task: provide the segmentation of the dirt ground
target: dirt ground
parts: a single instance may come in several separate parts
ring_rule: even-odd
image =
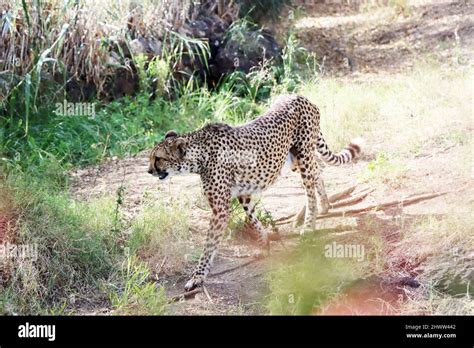
[[[386,71],[393,73],[410,67],[419,52],[430,52],[446,59],[471,59],[474,33],[472,18],[474,7],[473,2],[438,2],[422,3],[411,8],[410,16],[394,18],[384,9],[377,10],[374,15],[368,15],[351,6],[339,4],[309,7],[296,23],[298,34],[307,48],[327,56],[326,65],[327,71],[342,74],[347,78],[358,77]],[[377,187],[361,202],[350,209],[402,198],[418,193],[437,192],[449,192],[445,195],[413,205],[369,213],[380,223],[374,232],[365,223],[365,216],[337,217],[320,220],[318,228],[331,230],[329,238],[333,239],[352,233],[380,233],[388,244],[398,241],[402,232],[397,220],[402,215],[408,218],[430,214],[446,214],[453,209],[466,210],[474,196],[472,180],[450,169],[446,164],[457,155],[457,146],[449,148],[435,148],[406,162],[409,175],[403,179],[403,185],[396,190]],[[215,274],[251,260],[255,247],[241,240],[230,239],[223,242],[206,285],[207,294],[202,292],[187,300],[175,302],[172,309],[175,314],[263,314],[262,302],[268,291],[265,276],[277,263],[280,258],[297,243],[297,238],[283,238],[283,240],[271,242],[271,256],[221,274]],[[192,243],[203,243],[210,213],[203,209],[199,177],[194,175],[172,177],[163,182],[147,174],[147,150],[135,157],[111,161],[99,166],[79,170],[73,173],[72,195],[82,200],[114,192],[123,184],[124,190],[124,211],[130,218],[139,212],[146,192],[161,200],[179,197],[190,201],[189,217],[193,231]],[[372,279],[351,290],[342,301],[330,303],[323,309],[322,314],[397,314],[397,301],[404,292],[404,288],[416,286],[414,267],[399,259],[395,270],[381,278]],[[263,207],[269,211],[276,220],[297,212],[304,204],[305,196],[297,174],[290,172],[262,195]],[[323,176],[329,196],[357,183],[358,175],[374,155],[369,151],[356,163],[342,167],[326,167]],[[182,293],[187,276],[168,274],[162,279],[170,296]],[[278,226],[281,236],[290,235],[295,232],[290,223]],[[373,16],[387,16],[387,23],[382,23]],[[368,143],[366,148],[370,149],[373,144]],[[364,185],[359,185],[358,190],[364,189]]]
[[[427,55],[446,64],[460,60],[467,61],[473,58],[472,46],[474,42],[474,1],[411,0],[407,9],[394,6],[369,6],[353,1],[351,5],[328,1],[324,3],[314,2],[313,6],[304,5],[301,16],[297,10],[293,10],[293,30],[303,46],[315,54],[322,65],[323,70],[333,75],[361,75],[369,76],[373,73],[394,73],[403,71],[412,67],[418,57]],[[291,26],[288,20],[273,27],[281,37]],[[292,18],[291,12],[281,18]]]
[[[364,224],[364,216],[342,217],[321,220],[318,228],[335,231],[329,237],[335,239],[347,233],[380,233],[388,243],[395,243],[402,232],[396,218],[404,215],[405,219],[426,214],[446,214],[454,208],[466,210],[474,195],[474,188],[468,179],[446,167],[445,163],[456,156],[456,147],[432,156],[427,156],[414,159],[408,165],[410,176],[404,179],[403,189],[394,191],[376,190],[351,209],[402,198],[418,193],[435,192],[450,192],[443,196],[401,208],[370,213],[372,219],[376,218],[379,222],[375,231],[370,231],[370,227]],[[223,242],[206,286],[211,301],[205,293],[199,293],[192,299],[175,303],[173,311],[178,314],[259,314],[262,310],[260,304],[266,291],[265,273],[276,265],[280,256],[297,243],[297,238],[271,242],[271,256],[218,276],[212,275],[249,261],[256,249],[251,243],[232,239]],[[86,199],[115,191],[121,186],[125,187],[124,208],[130,217],[138,212],[145,192],[152,192],[156,199],[168,199],[177,196],[190,201],[190,224],[193,228],[192,243],[203,243],[210,213],[201,208],[202,202],[200,184],[200,178],[196,175],[186,175],[169,178],[168,182],[161,182],[147,173],[146,152],[138,156],[120,161],[112,161],[99,167],[89,168],[76,172],[72,191],[77,198]],[[400,259],[400,267],[393,271],[396,279],[389,273],[385,279],[372,280],[363,286],[351,290],[345,307],[340,303],[327,305],[324,314],[389,314],[397,310],[392,306],[387,307],[386,302],[395,303],[404,285],[398,284],[406,277],[413,277],[412,267],[405,267]],[[263,207],[271,212],[275,220],[295,213],[304,205],[305,195],[297,174],[290,172],[262,195]],[[327,167],[323,173],[329,196],[357,183],[357,173],[361,172],[368,161],[361,160],[354,164],[342,167]],[[187,277],[183,275],[169,275],[164,281],[171,297],[182,293]],[[284,236],[295,232],[291,224],[279,225],[279,234]],[[333,211],[348,209],[342,207]]]

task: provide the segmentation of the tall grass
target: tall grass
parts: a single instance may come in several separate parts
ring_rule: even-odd
[[[112,282],[109,281],[106,285],[112,307],[113,314],[124,315],[162,315],[167,314],[168,308],[168,301],[163,287],[159,287],[151,280],[150,271],[146,265],[132,256],[129,256],[119,270],[117,278]]]
[[[114,204],[113,200],[104,198],[94,202],[84,203],[70,200],[67,195],[52,192],[45,187],[44,183],[32,178],[18,178],[14,183],[10,177],[7,181],[7,188],[13,197],[13,207],[17,220],[15,243],[29,246],[38,245],[38,259],[28,258],[13,258],[7,266],[9,278],[7,287],[0,293],[0,310],[5,314],[48,314],[49,309],[66,304],[70,307],[69,299],[73,297],[87,297],[89,292],[98,287],[100,279],[105,279],[113,269],[117,257],[120,253],[120,236],[113,228],[115,224]]]

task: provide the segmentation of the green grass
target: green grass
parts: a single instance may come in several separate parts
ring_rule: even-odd
[[[233,198],[231,202],[231,212],[230,219],[228,225],[228,229],[230,230],[231,236],[236,237],[241,236],[242,232],[245,228],[247,220],[247,215],[237,198]],[[256,217],[261,223],[265,229],[270,230],[276,227],[274,219],[271,212],[265,209],[262,205],[260,200],[257,200],[255,210],[256,208]]]
[[[146,264],[138,260],[134,257],[129,257],[122,266],[114,282],[110,282],[106,285],[114,314],[123,315],[163,315],[168,313],[168,300],[165,294],[165,288],[157,285],[151,278],[149,269]]]
[[[188,217],[186,213],[189,209],[188,205],[183,206],[181,202],[159,202],[151,204],[147,204],[139,214],[131,221],[130,234],[127,242],[127,246],[131,255],[138,255],[141,260],[146,260],[149,265],[153,268],[159,268],[163,262],[163,266],[176,272],[182,271],[186,265],[186,253],[188,245],[186,243],[189,238],[189,224]]]
[[[327,302],[338,294],[347,286],[357,279],[362,273],[364,263],[360,263],[353,259],[347,258],[333,258],[325,256],[325,247],[327,243],[322,238],[311,236],[306,236],[299,243],[296,249],[288,255],[284,256],[274,271],[269,274],[268,279],[270,290],[267,300],[267,308],[270,314],[285,315],[304,315],[315,314],[322,309]],[[325,231],[318,231],[319,234]]]
[[[72,295],[84,296],[97,287],[100,280],[106,278],[114,268],[116,261],[120,254],[120,238],[114,228],[116,224],[115,203],[113,199],[107,198],[85,203],[72,200],[66,194],[54,192],[34,180],[21,179],[16,182],[7,181],[13,200],[15,215],[19,218],[15,240],[16,244],[38,245],[38,260],[16,258],[11,260],[9,285],[0,295],[0,311],[7,314],[19,313],[30,314],[47,314],[50,308],[61,307]]]

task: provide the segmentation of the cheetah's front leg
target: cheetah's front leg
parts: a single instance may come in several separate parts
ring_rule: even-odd
[[[258,234],[258,243],[262,251],[259,255],[268,255],[269,251],[269,240],[267,232],[258,219],[256,213],[256,207],[255,202],[250,195],[240,195],[238,199],[244,210],[247,216],[247,221]]]
[[[212,261],[217,251],[218,245],[222,238],[223,233],[228,224],[230,213],[230,195],[227,195],[219,197],[216,195],[208,195],[208,199],[213,213],[211,219],[203,253],[202,253],[197,266],[190,280],[185,284],[185,290],[189,291],[197,287],[202,285],[208,273],[209,273]]]

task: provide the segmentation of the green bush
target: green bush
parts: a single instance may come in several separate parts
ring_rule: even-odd
[[[267,299],[267,308],[270,314],[287,315],[305,315],[314,314],[322,308],[328,301],[339,293],[346,286],[359,277],[362,273],[362,263],[358,264],[354,259],[342,258],[330,258],[325,256],[325,245],[322,239],[311,236],[305,236],[294,251],[282,260],[277,269],[269,274],[268,281],[270,288],[270,294]],[[317,231],[322,234],[325,231]]]

